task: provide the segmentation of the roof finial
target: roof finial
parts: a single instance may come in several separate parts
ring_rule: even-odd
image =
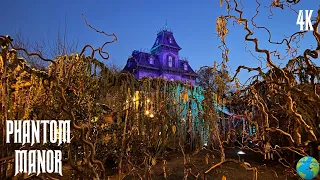
[[[169,29],[168,28],[167,19],[165,25],[165,30]]]

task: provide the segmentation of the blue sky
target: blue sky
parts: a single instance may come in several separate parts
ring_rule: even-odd
[[[167,20],[169,28],[173,29],[174,35],[177,42],[182,48],[179,55],[187,58],[194,69],[207,65],[213,65],[213,61],[221,61],[221,52],[218,47],[220,42],[216,34],[216,17],[226,13],[225,6],[219,7],[219,0],[203,0],[199,1],[183,0],[163,0],[159,1],[151,0],[137,0],[133,1],[127,0],[97,0],[93,1],[85,0],[70,1],[58,0],[5,0],[2,4],[0,35],[13,35],[19,31],[27,40],[53,42],[57,39],[58,30],[63,34],[65,29],[68,41],[77,41],[80,48],[87,44],[97,47],[110,39],[94,32],[85,25],[81,14],[84,13],[89,23],[95,27],[108,33],[115,33],[118,37],[118,41],[106,47],[111,56],[110,61],[122,67],[133,50],[150,49],[155,40],[157,31],[164,26]],[[286,7],[286,11],[275,9],[273,18],[268,20],[269,9],[264,7],[270,4],[272,0],[261,0],[260,15],[256,18],[258,25],[263,25],[269,27],[273,35],[272,39],[276,42],[300,29],[296,23],[297,15]],[[245,65],[255,67],[261,64],[250,53],[246,52],[244,38],[245,32],[240,25],[230,26],[227,42],[230,49],[229,64],[233,73],[239,65]],[[283,52],[285,46],[272,46],[267,43],[268,36],[264,30],[257,30],[254,36],[261,40],[260,47]],[[320,4],[320,0],[306,0],[292,7],[298,10],[303,9],[315,10],[312,16],[316,16],[317,9]],[[243,0],[245,17],[253,17],[257,3],[253,0]],[[301,48],[315,47],[315,41],[310,31],[300,43]],[[246,72],[242,72],[238,75],[242,82],[252,75]],[[249,43],[247,48],[252,50],[253,44]],[[279,63],[285,63],[286,61],[275,60]]]

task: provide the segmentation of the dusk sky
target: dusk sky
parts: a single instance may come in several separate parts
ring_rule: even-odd
[[[191,66],[196,70],[205,65],[213,65],[213,61],[221,62],[221,52],[218,47],[220,42],[216,34],[216,17],[226,14],[225,6],[219,7],[219,0],[204,0],[200,1],[182,0],[164,0],[158,1],[134,0],[97,0],[93,1],[85,0],[70,1],[58,0],[7,0],[2,2],[0,34],[13,36],[20,31],[22,36],[30,41],[36,41],[55,42],[59,30],[62,35],[66,27],[66,35],[69,42],[78,42],[78,50],[86,44],[90,44],[96,47],[111,39],[95,32],[86,26],[81,14],[84,13],[88,22],[94,27],[107,33],[115,33],[118,38],[117,42],[109,45],[106,50],[111,54],[110,61],[123,68],[129,55],[135,50],[150,49],[156,38],[157,31],[164,26],[167,20],[169,29],[173,29],[174,35],[177,42],[182,49],[179,56],[187,57]],[[275,8],[273,19],[267,19],[270,12],[265,6],[270,4],[272,0],[261,0],[260,14],[256,19],[256,24],[269,27],[273,34],[272,41],[280,41],[285,35],[289,36],[300,29],[296,23],[297,15],[286,7],[284,12]],[[239,65],[245,65],[253,67],[259,66],[260,62],[245,51],[244,35],[247,34],[239,24],[233,27],[230,21],[229,32],[227,42],[230,49],[229,64],[233,73]],[[267,43],[268,37],[266,31],[260,30],[253,36],[261,39],[260,47],[283,52],[285,46],[272,46]],[[294,7],[295,9],[314,10],[312,17],[316,17],[317,9],[312,2],[320,2],[319,0],[304,0]],[[242,0],[246,17],[253,17],[257,3],[253,0]],[[310,31],[300,43],[301,48],[309,48],[317,44]],[[242,72],[239,77],[243,83],[250,75],[246,72]],[[249,42],[248,47],[252,50],[253,44]],[[287,61],[275,61],[280,64]]]

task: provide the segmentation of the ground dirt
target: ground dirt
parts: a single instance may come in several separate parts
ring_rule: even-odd
[[[293,171],[289,172],[289,169],[285,167],[276,161],[269,161],[267,162],[263,160],[263,156],[252,152],[245,151],[246,155],[241,155],[240,159],[249,163],[252,167],[256,167],[258,170],[258,180],[293,180],[300,179]],[[224,175],[225,180],[254,180],[254,175],[253,171],[248,171],[238,163],[232,162],[227,162],[209,172],[206,176],[206,180],[222,180]],[[214,165],[220,162],[219,153],[206,150],[202,150],[197,153],[189,154],[190,162],[185,165],[186,167],[190,168],[192,174],[197,175],[199,180],[204,178],[204,172]],[[166,160],[166,172],[168,180],[184,180],[184,159],[182,154],[175,152],[171,152],[163,158]],[[163,159],[159,159],[157,164],[151,168],[151,178],[157,180],[165,180],[162,162]],[[239,156],[237,154],[237,150],[231,149],[226,151],[226,159],[232,159],[239,160]],[[110,180],[118,180],[117,170],[112,170],[106,167],[107,175]],[[70,177],[72,172],[71,168],[66,166],[64,169],[64,177],[58,179],[74,179]],[[123,178],[124,180],[139,179],[138,176],[129,175]],[[189,174],[188,180],[198,179],[193,176]],[[206,156],[208,156],[208,164],[206,164]],[[143,175],[143,172],[139,173]]]

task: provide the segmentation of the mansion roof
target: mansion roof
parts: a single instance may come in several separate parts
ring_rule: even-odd
[[[162,66],[158,56],[150,53],[143,52],[137,51],[133,51],[131,57],[127,60],[127,64],[125,66],[123,70],[132,73],[137,69],[140,68],[144,68],[156,70],[164,70],[181,73],[192,76],[197,76],[197,75],[186,60],[178,60],[178,67],[179,68],[173,67]],[[154,63],[150,63],[150,58],[152,58]],[[186,64],[187,68],[184,67]]]

